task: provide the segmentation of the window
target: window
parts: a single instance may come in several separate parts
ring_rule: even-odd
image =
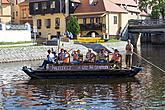
[[[93,24],[94,24],[94,18],[90,18],[90,23]]]
[[[114,24],[117,24],[117,16],[114,16]]]
[[[37,29],[41,29],[42,24],[41,19],[38,19],[37,22]]]
[[[15,12],[13,12],[12,20],[13,19],[15,19]]]
[[[51,9],[55,8],[55,1],[51,1],[50,9],[51,7]]]
[[[47,3],[45,2],[42,3],[42,8],[43,10],[47,9]]]
[[[38,3],[34,3],[33,9],[36,10],[38,10]]]
[[[16,11],[16,16],[18,16],[18,11]]]
[[[83,18],[83,23],[85,26],[86,22],[86,18]]]
[[[58,29],[59,29],[60,25],[60,18],[56,18],[55,21],[55,28]]]
[[[51,26],[51,19],[47,19],[46,18],[45,23],[46,28],[50,28]]]
[[[100,18],[96,18],[96,23],[99,24],[100,24]]]

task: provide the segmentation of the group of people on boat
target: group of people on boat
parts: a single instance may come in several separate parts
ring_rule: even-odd
[[[118,50],[113,48],[111,48],[115,51],[112,53],[110,53],[104,49],[101,49],[96,55],[93,51],[92,53],[92,49],[88,49],[88,51],[85,56],[85,60],[83,60],[83,55],[79,49],[77,50],[73,50],[71,54],[70,53],[70,52],[72,49],[68,51],[62,48],[58,54],[52,49],[47,51],[47,57],[44,61],[40,67],[44,67],[42,68],[46,69],[47,64],[53,63],[56,64],[72,64],[89,63],[104,64],[108,63],[112,64],[112,67],[115,66],[119,68],[121,67],[122,61],[122,56]],[[126,46],[126,64],[127,68],[130,68],[132,64],[132,59],[133,47],[129,40],[128,39],[128,44]],[[111,58],[109,57],[111,54]],[[72,62],[71,60],[72,58]]]

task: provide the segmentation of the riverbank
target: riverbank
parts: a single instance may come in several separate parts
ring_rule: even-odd
[[[57,53],[57,48],[59,47],[55,46],[31,46],[27,45],[29,46],[22,45],[24,46],[13,47],[10,45],[12,47],[2,47],[0,46],[1,47],[0,50],[0,63],[7,63],[12,62],[25,61],[40,60],[46,58],[47,52],[47,50],[53,48]],[[71,54],[72,50],[77,50],[77,49],[81,50],[81,53],[85,55],[87,53],[88,49],[88,48],[80,44],[74,44],[71,42],[68,43],[64,42],[62,42],[60,47],[65,49],[67,50],[71,50],[70,52]],[[125,42],[124,42],[120,41],[122,42],[106,43],[101,43],[101,45],[102,45],[108,49],[115,48],[119,49],[120,51],[124,51],[123,50],[125,46]]]

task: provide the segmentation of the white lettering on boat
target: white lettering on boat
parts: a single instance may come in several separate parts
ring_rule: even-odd
[[[76,65],[72,66],[50,66],[49,69],[55,71],[77,71],[90,70],[108,70],[109,68],[109,66],[107,65],[104,66],[100,65]]]

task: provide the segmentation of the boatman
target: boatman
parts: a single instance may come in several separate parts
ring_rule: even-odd
[[[126,64],[126,68],[131,69],[132,63],[133,47],[132,43],[131,45],[131,41],[132,40],[128,39],[127,44],[125,49],[126,51],[126,60],[125,58]]]

